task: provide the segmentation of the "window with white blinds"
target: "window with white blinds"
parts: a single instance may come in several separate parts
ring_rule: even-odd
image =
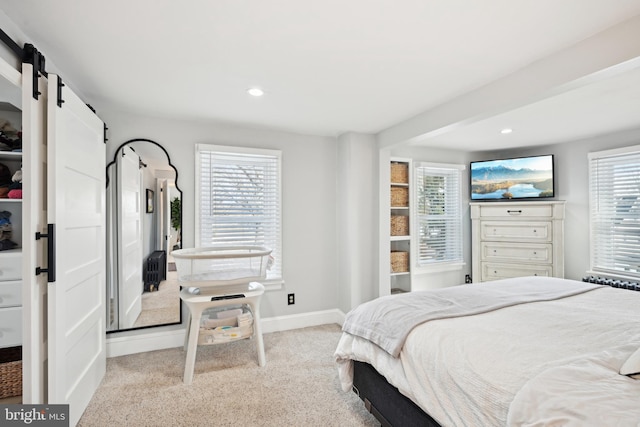
[[[640,278],[640,145],[621,149],[598,152],[589,154],[590,222],[591,237],[590,246],[592,271]]]
[[[415,217],[417,221],[418,245],[418,253],[417,262],[419,266],[425,266],[443,263],[463,263],[463,257],[461,195],[461,176],[465,166],[459,165],[443,165],[419,163],[415,164]]]
[[[277,150],[253,149],[238,147],[230,147],[199,144],[196,151],[196,187],[197,192],[196,221],[196,245],[202,247],[220,245],[257,245],[271,248],[274,261],[267,273],[267,280],[282,280],[281,219],[281,152]]]

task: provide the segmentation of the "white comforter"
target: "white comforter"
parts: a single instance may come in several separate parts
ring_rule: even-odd
[[[407,337],[414,327],[427,321],[473,315],[493,311],[510,306],[538,301],[554,300],[600,288],[602,285],[545,277],[525,277],[516,279],[504,279],[485,283],[481,286],[457,286],[433,290],[381,297],[356,307],[347,314],[342,330],[347,333],[367,339],[388,352],[394,357],[398,356]]]
[[[605,287],[593,291],[557,300],[517,305],[478,315],[429,321],[415,328],[408,336],[399,357],[395,358],[368,341],[344,333],[336,352],[343,389],[350,389],[352,379],[351,359],[370,363],[391,383],[444,426],[520,426],[525,425],[640,426],[640,381],[621,376],[617,373],[623,362],[640,344],[640,292]],[[590,402],[600,402],[599,408]]]

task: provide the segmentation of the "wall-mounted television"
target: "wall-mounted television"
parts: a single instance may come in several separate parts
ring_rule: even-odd
[[[498,200],[504,201],[508,200],[537,199],[554,197],[554,159],[552,154],[536,156],[480,161],[474,161],[470,162],[471,200],[481,200],[485,201]]]

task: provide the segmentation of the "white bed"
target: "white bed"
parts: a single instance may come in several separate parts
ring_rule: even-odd
[[[386,314],[380,309],[396,303],[416,306],[416,297],[438,295],[438,291],[384,297],[363,305],[348,314],[343,333],[335,354],[343,389],[351,390],[353,360],[369,363],[390,383],[443,426],[609,426],[640,426],[640,381],[619,373],[621,366],[640,346],[640,292],[565,280],[536,277],[509,279],[465,286],[473,292],[495,288],[512,289],[516,293],[536,286],[579,289],[579,293],[559,297],[555,293],[546,300],[523,302],[516,298],[515,303],[496,308],[490,303],[478,313],[445,314],[444,318],[428,320],[410,328],[406,337],[400,337],[399,351],[395,354],[384,342],[375,344],[359,335],[353,321],[358,320],[366,331],[370,325],[378,324],[388,328]],[[466,292],[461,288],[450,294]],[[400,308],[388,311],[402,312]]]

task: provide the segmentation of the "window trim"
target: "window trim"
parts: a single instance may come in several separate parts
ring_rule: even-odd
[[[277,194],[278,215],[280,223],[279,232],[277,238],[280,252],[279,257],[280,273],[280,277],[272,278],[261,281],[266,290],[274,290],[281,289],[284,283],[284,265],[282,239],[283,232],[282,225],[282,150],[259,148],[198,143],[195,148],[195,206],[194,217],[195,247],[201,247],[201,231],[200,214],[202,206],[199,195],[202,189],[201,179],[202,173],[202,168],[199,155],[203,152],[212,152],[262,156],[272,156],[277,158],[278,168],[276,176],[278,193]]]
[[[624,147],[588,153],[588,191],[589,203],[588,207],[589,221],[589,267],[588,274],[608,276],[628,280],[636,280],[640,279],[640,270],[636,273],[631,273],[621,270],[614,269],[606,267],[596,267],[595,256],[595,243],[596,239],[594,209],[600,202],[594,193],[592,173],[592,162],[601,159],[623,156],[627,154],[640,155],[640,144]]]
[[[414,178],[412,194],[414,201],[412,211],[412,216],[414,219],[412,227],[412,247],[416,248],[413,269],[414,274],[422,274],[462,270],[466,264],[464,261],[464,228],[463,219],[464,205],[462,196],[463,186],[463,171],[466,170],[466,166],[462,164],[439,163],[427,162],[413,162],[413,174]],[[419,248],[420,244],[419,229],[418,196],[419,186],[417,181],[418,177],[417,169],[424,168],[445,170],[448,174],[455,170],[457,171],[458,183],[458,201],[457,201],[459,212],[458,225],[460,233],[460,258],[455,260],[451,259],[441,261],[437,261],[426,264],[420,264],[420,259]]]

